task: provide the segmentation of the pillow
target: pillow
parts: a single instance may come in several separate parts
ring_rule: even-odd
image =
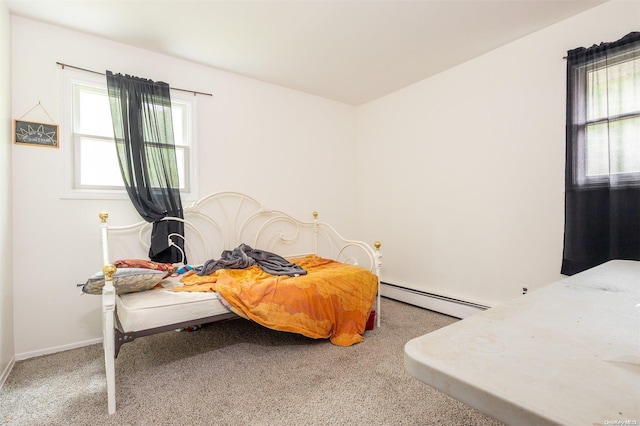
[[[117,270],[113,277],[113,284],[116,290],[116,294],[123,294],[148,290],[156,286],[167,275],[167,271],[163,271],[141,268],[122,268]],[[103,272],[98,272],[89,278],[82,288],[83,292],[88,294],[101,295],[105,282]]]
[[[167,276],[172,274],[176,271],[177,267],[172,265],[171,263],[158,263],[153,261],[141,259],[120,259],[122,260],[117,260],[113,263],[118,269],[123,268],[139,268],[155,270],[163,271],[167,271]]]

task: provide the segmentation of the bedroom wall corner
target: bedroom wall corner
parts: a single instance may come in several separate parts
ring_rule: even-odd
[[[0,389],[9,375],[15,360],[14,334],[13,289],[12,222],[12,182],[11,178],[12,170],[11,152],[12,144],[11,132],[12,126],[10,103],[11,85],[11,57],[10,16],[5,0],[0,0],[0,91],[2,95],[0,99],[0,271],[3,271],[0,275]]]

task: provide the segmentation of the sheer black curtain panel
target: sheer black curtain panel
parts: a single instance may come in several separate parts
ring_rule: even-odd
[[[569,51],[567,57],[567,104],[565,189],[565,222],[563,255],[561,274],[572,275],[613,259],[640,260],[640,32],[632,32],[619,40]]]
[[[108,94],[114,130],[114,135],[120,168],[126,190],[133,205],[144,220],[153,223],[149,254],[150,259],[157,262],[169,263],[186,262],[184,255],[184,222],[161,220],[167,216],[183,219],[183,210],[179,188],[179,180],[173,131],[170,89],[168,84],[126,75],[116,74],[106,71]],[[171,241],[179,247],[171,246]]]

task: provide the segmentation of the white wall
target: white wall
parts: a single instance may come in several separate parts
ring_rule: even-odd
[[[612,1],[361,107],[357,110],[360,175],[359,209],[365,236],[381,239],[384,256],[384,281],[410,288],[491,306],[520,294],[523,286],[534,289],[558,279],[562,254],[564,209],[565,90],[566,66],[563,57],[569,49],[606,41],[613,41],[640,27],[640,2]],[[375,190],[366,190],[365,181],[373,175],[380,186]]]
[[[318,210],[324,219],[336,223],[339,229],[355,229],[357,204],[352,192],[344,183],[355,180],[355,108],[350,106],[158,54],[14,16],[12,20],[12,115],[18,118],[39,102],[60,126],[64,135],[61,79],[69,69],[61,70],[56,61],[102,72],[106,69],[168,82],[171,86],[211,93],[212,97],[198,96],[198,153],[200,173],[199,185],[201,194],[225,190],[237,190],[253,195],[269,207],[291,212],[297,217],[310,219],[313,211]],[[18,359],[93,341],[101,337],[99,297],[80,296],[76,285],[101,268],[97,212],[104,210],[110,212],[110,222],[123,224],[138,219],[128,200],[62,200],[62,156],[67,142],[62,138],[59,149],[24,146],[13,146],[13,182],[15,301],[15,351]],[[47,120],[46,116],[26,118]]]
[[[0,275],[0,387],[8,374],[14,359],[13,289],[12,256],[12,226],[11,203],[11,132],[12,126],[10,110],[11,87],[10,82],[10,17],[5,1],[0,0],[0,91],[1,95],[0,100],[0,271],[3,271]]]

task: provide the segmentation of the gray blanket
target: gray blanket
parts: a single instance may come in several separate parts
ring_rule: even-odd
[[[210,274],[219,269],[243,269],[251,266],[256,265],[266,272],[273,275],[287,275],[292,276],[305,275],[307,271],[295,264],[288,261],[279,255],[269,252],[252,248],[246,244],[242,244],[233,250],[224,250],[221,255],[220,259],[212,259],[207,261],[201,266],[194,268],[196,274],[202,276]]]

